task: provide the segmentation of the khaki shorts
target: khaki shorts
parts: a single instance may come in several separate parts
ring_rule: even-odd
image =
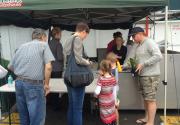
[[[139,91],[142,95],[144,99],[144,100],[155,101],[156,101],[156,98],[157,88],[160,81],[160,76],[154,76],[152,77],[139,77],[138,80]]]

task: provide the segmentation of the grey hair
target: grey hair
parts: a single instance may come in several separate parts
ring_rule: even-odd
[[[39,29],[35,29],[32,34],[32,39],[41,39],[43,37],[41,36],[46,36],[45,30]]]

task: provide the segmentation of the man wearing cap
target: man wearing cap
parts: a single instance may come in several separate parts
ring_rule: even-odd
[[[135,49],[133,58],[134,57],[137,61],[136,72],[138,72],[138,82],[139,90],[141,93],[143,97],[144,101],[145,113],[146,111],[145,117],[141,119],[139,119],[135,122],[142,124],[142,123],[146,125],[154,125],[154,121],[156,112],[156,94],[158,85],[160,81],[160,66],[159,62],[161,61],[162,57],[162,55],[158,46],[153,40],[147,37],[146,36],[143,29],[140,27],[136,27],[131,30],[130,35],[133,38],[134,42],[138,44],[136,48]],[[126,67],[126,64],[123,66]]]
[[[15,54],[8,67],[8,68],[14,72],[17,77],[16,81],[15,82],[16,95],[17,107],[19,112],[20,118],[20,124],[23,125],[44,125],[45,121],[46,111],[46,97],[45,97],[49,92],[49,82],[51,74],[52,67],[50,62],[55,60],[48,45],[46,41],[47,41],[47,37],[44,30],[38,29],[36,29],[32,34],[32,41],[24,44],[19,47],[15,53]]]

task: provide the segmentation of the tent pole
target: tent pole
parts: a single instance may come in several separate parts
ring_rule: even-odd
[[[48,44],[51,39],[51,25],[48,30]]]
[[[146,16],[146,26],[145,24],[146,28],[146,36],[150,35],[149,34],[149,18],[150,17]]]
[[[167,50],[168,36],[168,6],[166,6],[165,9],[165,56],[164,61],[165,59],[164,63],[165,61],[164,70],[165,68],[164,76],[165,80],[164,81],[164,125],[166,125],[167,120],[166,116],[167,116],[166,112],[167,106]]]

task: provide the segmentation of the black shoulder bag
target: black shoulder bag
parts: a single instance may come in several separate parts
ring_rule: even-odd
[[[76,61],[74,53],[74,42],[75,38],[74,36],[72,43],[71,52],[68,58],[67,68],[66,68],[64,76],[64,80],[65,84],[74,88],[82,87],[87,86],[91,84],[93,82],[94,78],[93,74],[91,70],[88,66],[82,65],[77,64]],[[83,56],[84,54],[84,48],[83,50]]]

